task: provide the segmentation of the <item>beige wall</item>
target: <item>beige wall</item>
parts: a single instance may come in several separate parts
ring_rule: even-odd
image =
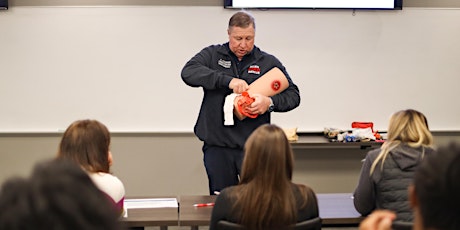
[[[153,134],[149,135],[135,134],[119,135],[115,134],[112,138],[111,150],[114,157],[113,173],[123,181],[128,195],[150,195],[173,194],[206,194],[207,189],[206,185],[207,181],[202,163],[201,144],[192,134]],[[23,176],[28,174],[35,163],[41,160],[54,157],[56,153],[60,138],[60,134],[41,134],[7,135],[0,137],[0,182],[11,176],[18,175]]]
[[[208,194],[207,179],[202,160],[201,144],[192,133],[172,134],[112,134],[112,150],[115,160],[112,172],[124,182],[128,196],[155,195],[183,195]],[[296,166],[293,181],[310,185],[317,192],[323,193],[346,192],[352,192],[356,184],[361,165],[361,160],[367,151],[358,149],[323,148],[295,149]],[[54,157],[60,138],[60,134],[0,134],[0,183],[14,175],[27,175],[35,163],[41,160]],[[435,136],[436,144],[442,145],[452,140],[460,142],[460,133],[442,133]]]

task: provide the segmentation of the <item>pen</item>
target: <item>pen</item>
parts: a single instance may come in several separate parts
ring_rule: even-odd
[[[214,203],[197,203],[199,204],[195,204],[192,206],[197,207],[201,207],[214,206]]]

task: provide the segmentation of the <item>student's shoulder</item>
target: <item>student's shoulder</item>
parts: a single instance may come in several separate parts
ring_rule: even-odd
[[[120,181],[121,183],[121,180],[117,177],[112,174],[108,173],[100,172],[92,172],[88,174],[90,175],[90,177],[97,180],[105,180],[112,181],[110,180],[116,181]]]
[[[436,149],[435,149],[432,147],[426,147],[425,149],[425,153],[428,154],[432,155],[430,154],[436,154],[437,153]]]
[[[229,186],[231,187],[224,188],[224,189],[220,191],[219,195],[217,195],[216,201],[219,200],[222,202],[227,202],[232,201],[235,199],[235,195],[237,192],[237,186]]]
[[[303,194],[308,196],[312,196],[316,197],[316,194],[314,190],[310,187],[304,184],[300,184],[292,183],[292,187],[295,194]]]
[[[367,159],[372,161],[372,162],[377,158],[381,151],[381,149],[379,148],[371,150],[367,153],[366,158]]]
[[[225,196],[229,196],[233,194],[236,190],[236,187],[238,186],[229,186],[231,187],[227,187],[220,191],[219,195],[217,196],[221,196],[221,195]]]
[[[90,176],[96,185],[103,186],[107,186],[113,188],[118,188],[123,190],[124,192],[124,186],[122,181],[117,177],[111,174],[107,173],[99,172],[95,172],[97,173],[90,173]]]

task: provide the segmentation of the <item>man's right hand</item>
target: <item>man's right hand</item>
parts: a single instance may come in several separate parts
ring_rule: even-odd
[[[229,88],[233,90],[233,93],[241,94],[243,92],[248,90],[249,86],[246,81],[243,80],[238,78],[234,78],[230,81],[229,86]]]

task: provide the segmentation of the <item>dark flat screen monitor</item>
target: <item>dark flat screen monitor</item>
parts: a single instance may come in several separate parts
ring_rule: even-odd
[[[245,9],[254,8],[267,9],[271,8],[276,9],[354,9],[387,10],[402,10],[402,0],[224,0],[224,8],[240,8]]]
[[[8,9],[8,0],[0,0],[0,10],[3,10]]]

